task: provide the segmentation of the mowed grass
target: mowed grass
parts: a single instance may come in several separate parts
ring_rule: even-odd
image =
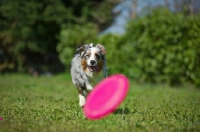
[[[49,77],[42,77],[36,78],[23,74],[14,74],[0,75],[0,117],[4,118],[0,122],[0,131],[3,132],[57,132],[118,132],[163,131],[200,131],[200,90],[190,87],[174,88],[164,85],[151,85],[147,84],[139,85],[130,80],[131,84],[128,95],[125,100],[116,111],[102,119],[98,120],[89,120],[84,117],[82,110],[78,105],[78,94],[72,83],[69,75],[66,73],[47,78]]]

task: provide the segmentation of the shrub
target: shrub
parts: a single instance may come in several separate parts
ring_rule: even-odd
[[[135,21],[130,22],[125,37],[127,38],[126,44],[131,43],[134,47],[132,51],[133,61],[134,64],[133,69],[137,69],[138,75],[137,80],[143,81],[156,82],[166,82],[172,85],[188,82],[192,82],[199,86],[200,82],[200,22],[200,18],[196,16],[185,16],[179,12],[175,14],[166,9],[161,9],[153,11],[148,15]]]
[[[157,9],[142,17],[132,21],[128,24],[127,28],[127,32],[123,36],[119,36],[114,34],[110,34],[98,37],[96,35],[96,30],[87,30],[90,29],[95,29],[91,24],[78,26],[80,25],[73,26],[63,27],[60,37],[60,43],[57,48],[60,53],[60,57],[62,61],[68,66],[69,65],[77,45],[81,45],[92,42],[96,44],[99,43],[103,44],[107,50],[107,63],[109,70],[109,74],[122,73],[140,82],[163,83],[167,83],[173,85],[187,83],[192,83],[199,87],[200,83],[200,18],[196,16],[186,16],[180,13],[173,13],[166,9]]]

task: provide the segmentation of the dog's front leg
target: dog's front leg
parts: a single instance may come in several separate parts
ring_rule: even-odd
[[[85,104],[86,100],[85,98],[83,89],[79,88],[78,87],[79,99],[79,104],[82,108]]]
[[[86,84],[86,88],[88,92],[88,93],[93,90],[93,88],[91,84],[87,83]]]

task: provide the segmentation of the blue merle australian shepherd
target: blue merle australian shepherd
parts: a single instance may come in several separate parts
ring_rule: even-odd
[[[87,44],[77,48],[77,52],[72,60],[71,65],[71,71],[72,81],[73,83],[76,87],[78,91],[79,95],[79,104],[82,108],[85,104],[86,98],[88,93],[93,89],[94,85],[95,85],[104,78],[107,77],[106,56],[105,58],[106,52],[106,50],[104,46],[100,44],[98,44],[95,46],[92,44]]]

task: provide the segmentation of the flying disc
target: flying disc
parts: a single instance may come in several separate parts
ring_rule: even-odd
[[[111,113],[121,104],[127,94],[129,87],[129,82],[127,77],[121,74],[115,74],[103,80],[98,84],[94,87],[93,91],[91,91],[86,100],[86,102],[84,108],[83,108],[85,116],[90,119],[98,119],[102,118]]]

